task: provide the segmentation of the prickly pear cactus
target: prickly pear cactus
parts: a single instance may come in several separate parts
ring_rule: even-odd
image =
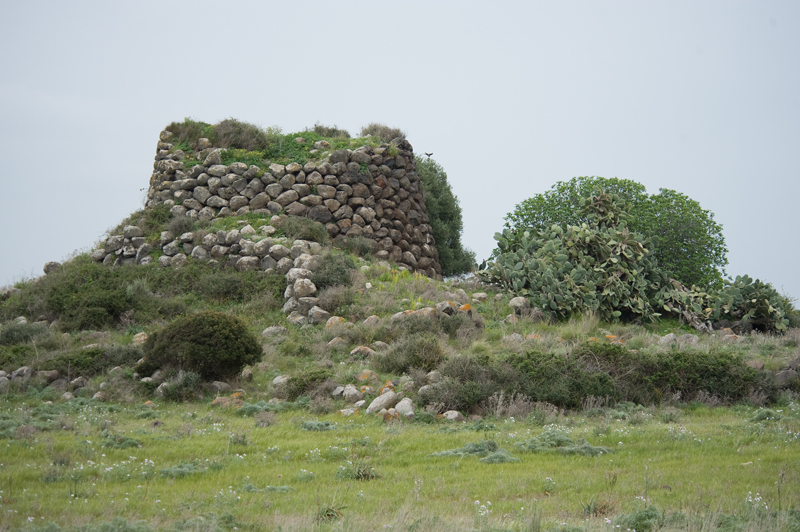
[[[789,324],[788,314],[792,309],[790,302],[773,288],[771,284],[756,280],[745,275],[736,277],[733,281],[725,279],[723,289],[714,295],[714,309],[711,316],[715,319],[725,319],[733,321],[748,321],[758,328],[765,331],[774,330],[783,331],[787,329]]]
[[[659,314],[652,307],[649,296],[658,290],[663,276],[648,256],[648,241],[627,229],[625,222],[626,215],[615,196],[601,192],[583,202],[591,223],[563,228],[555,224],[548,232],[526,232],[520,236],[511,234],[508,229],[495,235],[501,253],[478,274],[486,281],[498,284],[516,294],[527,297],[532,305],[559,317],[567,317],[575,313],[596,312],[603,320],[614,321],[621,319],[653,318]]]

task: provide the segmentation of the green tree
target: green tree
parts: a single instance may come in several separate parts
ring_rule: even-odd
[[[461,235],[463,228],[461,209],[457,198],[453,193],[444,170],[437,162],[429,158],[416,157],[417,169],[423,189],[428,216],[439,257],[439,263],[442,269],[442,275],[446,277],[468,272],[472,269],[475,263],[475,253],[461,245]]]
[[[721,226],[715,221],[713,213],[700,207],[699,203],[685,195],[669,189],[661,189],[658,194],[648,195],[644,186],[632,180],[597,177],[576,177],[568,181],[556,183],[550,190],[527,199],[516,206],[515,210],[507,215],[505,227],[510,230],[512,242],[526,230],[545,231],[557,224],[565,228],[569,225],[579,226],[590,221],[580,210],[581,200],[601,190],[614,195],[627,204],[626,208],[631,216],[627,224],[630,231],[641,233],[652,240],[652,256],[658,267],[687,286],[696,285],[703,288],[721,288],[727,252]]]

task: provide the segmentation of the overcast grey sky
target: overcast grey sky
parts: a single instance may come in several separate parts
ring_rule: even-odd
[[[800,297],[798,218],[800,192],[800,1],[576,2],[333,2],[157,1],[116,2],[4,0],[0,4],[0,227],[0,286],[40,273],[44,263],[92,246],[105,231],[142,206],[159,132],[170,122],[188,117],[213,123],[231,117],[292,132],[320,123],[346,128],[353,134],[375,120],[404,129],[417,153],[431,152],[445,170],[464,211],[464,241],[481,259],[488,257],[504,218],[522,200],[574,176],[593,175],[638,180],[652,193],[663,187],[683,192],[717,215],[729,248],[729,274],[760,277],[791,297]]]

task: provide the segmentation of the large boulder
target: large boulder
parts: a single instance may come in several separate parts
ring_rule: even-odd
[[[403,397],[402,393],[396,393],[392,391],[387,391],[373,400],[366,410],[366,414],[376,413],[384,409],[393,408]]]

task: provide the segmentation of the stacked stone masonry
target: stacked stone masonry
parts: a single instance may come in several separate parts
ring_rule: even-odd
[[[267,170],[237,162],[227,165],[221,164],[221,149],[208,146],[200,152],[201,163],[191,167],[184,153],[168,142],[172,133],[165,131],[161,133],[146,203],[147,209],[163,204],[170,206],[173,215],[205,220],[248,213],[275,214],[282,212],[289,215],[307,217],[323,224],[332,238],[363,236],[374,240],[377,259],[391,261],[432,277],[440,277],[441,270],[411,145],[403,139],[375,148],[366,145],[354,150],[337,150],[318,162],[271,164]],[[243,235],[225,231],[206,235],[201,243],[193,245],[193,234],[175,235],[163,234],[159,244],[164,254],[158,261],[163,265],[179,265],[189,256],[201,260],[226,260],[240,269],[270,269],[283,257],[276,257],[263,241],[251,242]],[[93,253],[94,260],[110,263],[150,263],[152,246],[146,243],[139,227],[127,226],[123,235],[111,235],[102,247]],[[320,140],[320,151],[328,143]]]

